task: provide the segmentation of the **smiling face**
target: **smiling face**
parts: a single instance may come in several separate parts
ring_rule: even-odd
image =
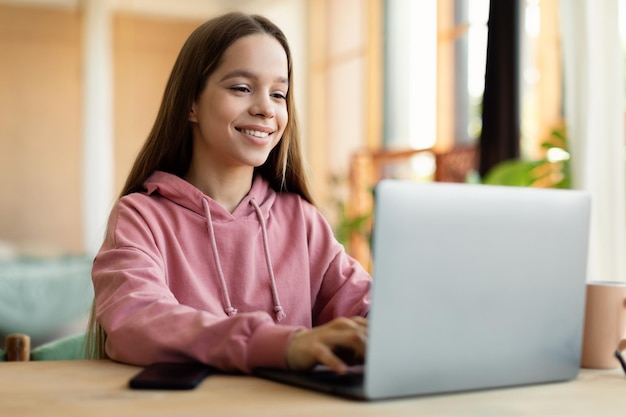
[[[255,34],[238,39],[226,50],[218,67],[208,78],[204,89],[192,106],[189,117],[192,124],[193,144],[192,169],[219,174],[232,170],[242,170],[252,174],[253,168],[263,164],[271,151],[281,139],[288,120],[287,103],[286,99],[288,91],[288,66],[286,53],[280,43],[270,35],[262,34]]]

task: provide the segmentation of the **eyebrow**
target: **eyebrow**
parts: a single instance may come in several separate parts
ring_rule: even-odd
[[[253,73],[249,71],[243,70],[236,70],[226,74],[222,79],[222,81],[227,80],[233,78],[241,77],[243,78],[258,79],[258,76]],[[288,84],[288,78],[280,76],[276,78],[275,77],[275,81],[279,83]]]

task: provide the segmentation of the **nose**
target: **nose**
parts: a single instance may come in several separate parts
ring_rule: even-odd
[[[250,108],[250,113],[255,116],[265,118],[270,118],[274,117],[275,113],[274,103],[273,103],[269,94],[265,93],[260,93],[254,95],[254,100]]]

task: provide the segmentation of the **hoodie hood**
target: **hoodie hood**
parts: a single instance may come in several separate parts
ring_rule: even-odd
[[[185,180],[173,174],[160,171],[156,171],[143,184],[146,190],[145,194],[152,195],[157,194],[202,216],[206,216],[204,205],[205,200],[209,205],[213,222],[225,222],[257,215],[256,209],[249,203],[252,199],[258,204],[266,220],[270,210],[276,199],[276,193],[265,179],[257,174],[254,178],[251,189],[231,214],[210,197],[203,193],[193,185]]]
[[[150,176],[144,183],[146,194],[151,195],[157,194],[206,218],[207,231],[210,242],[210,248],[215,260],[216,271],[221,289],[225,312],[230,316],[237,314],[237,309],[232,305],[217,246],[216,236],[213,225],[214,222],[228,222],[251,217],[257,217],[261,229],[265,260],[270,280],[270,286],[277,321],[284,320],[285,314],[279,300],[272,263],[266,223],[271,209],[276,199],[276,193],[265,179],[258,175],[254,177],[251,189],[231,214],[218,203],[190,183],[175,175],[158,171]]]

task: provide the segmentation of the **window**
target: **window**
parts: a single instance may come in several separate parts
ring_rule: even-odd
[[[445,151],[458,146],[466,146],[475,143],[480,134],[482,125],[482,101],[484,85],[489,0],[386,0],[385,94],[384,145],[387,149]],[[408,164],[394,166],[386,176],[407,177],[429,181],[435,179],[436,159],[434,153],[422,152],[416,154]]]

